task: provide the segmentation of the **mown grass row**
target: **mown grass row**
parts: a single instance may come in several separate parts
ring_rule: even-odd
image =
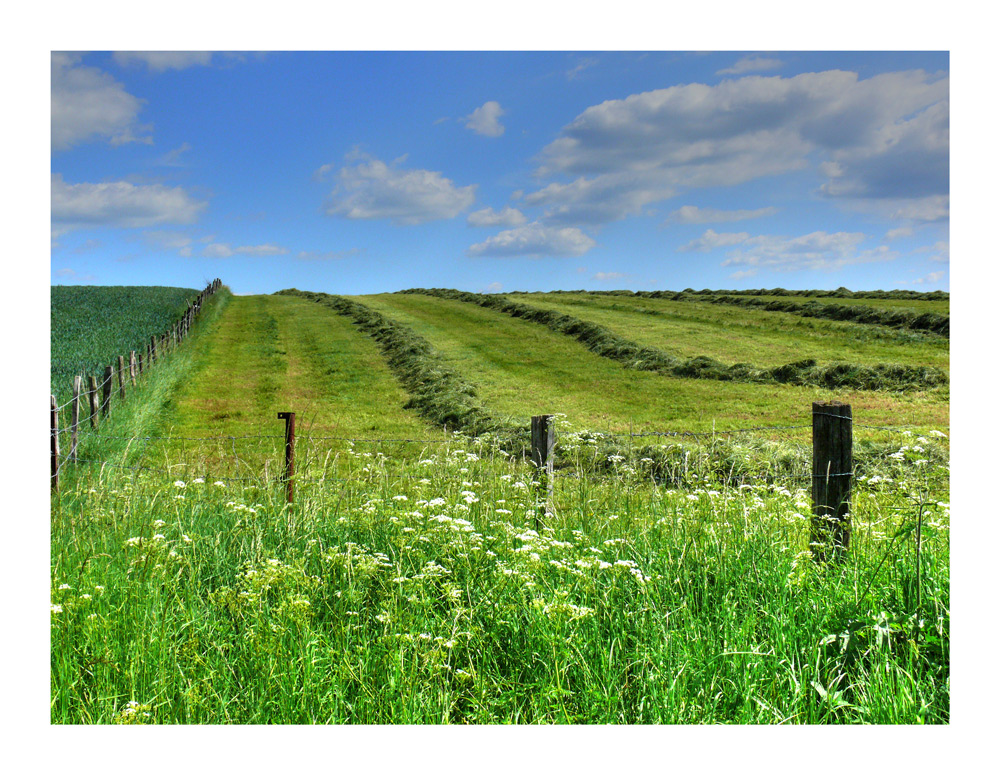
[[[640,345],[616,334],[603,327],[566,314],[540,309],[496,295],[479,294],[448,289],[408,289],[399,293],[418,294],[467,302],[546,326],[551,330],[574,338],[596,354],[617,361],[627,368],[660,373],[678,377],[727,381],[811,385],[833,389],[886,390],[897,391],[926,389],[947,383],[947,377],[940,369],[896,364],[865,365],[849,363],[838,363],[821,366],[812,358],[769,368],[764,368],[745,363],[727,365],[707,356],[681,359],[656,348]]]
[[[882,309],[864,305],[850,305],[814,302],[799,302],[788,300],[767,300],[746,296],[716,296],[709,299],[710,303],[759,308],[768,311],[787,312],[801,316],[853,322],[866,325],[875,325],[919,331],[925,331],[946,337],[950,337],[950,316],[931,312],[918,313],[914,311]]]
[[[475,388],[449,367],[429,343],[406,327],[357,302],[338,296],[322,293],[285,289],[276,294],[301,297],[324,305],[354,320],[358,328],[377,342],[392,372],[411,396],[404,407],[413,410],[433,425],[464,431],[473,435],[488,433],[510,434],[513,430],[511,422],[488,411],[477,398]]]
[[[689,288],[679,292],[666,291],[642,292],[671,296],[679,293],[684,294],[710,296],[723,295],[756,296],[788,296],[820,298],[900,300],[925,301],[948,301],[950,296],[948,292],[941,291],[923,292],[904,290],[886,291],[882,290],[864,291],[852,291],[844,287],[833,290],[790,290],[782,288],[769,289],[721,290],[704,289],[696,290]],[[609,295],[632,295],[639,293],[628,290],[593,291]],[[588,291],[553,291],[553,293],[585,293]]]
[[[902,296],[903,291],[880,291],[839,294],[835,292],[809,291],[785,291],[777,289],[773,291],[736,292],[730,291],[595,291],[579,291],[584,294],[661,299],[676,301],[700,301],[763,309],[767,311],[792,313],[804,317],[834,320],[916,331],[924,331],[946,337],[950,336],[950,316],[934,312],[881,308],[866,304],[841,304],[813,301],[799,302],[784,298],[758,298],[758,296],[790,296],[820,298],[908,301],[947,301],[948,297],[938,292]]]
[[[720,434],[705,441],[705,437],[640,437],[604,433],[564,423],[559,432],[559,454],[572,453],[572,458],[556,456],[556,467],[568,465],[597,474],[617,471],[621,465],[641,465],[651,481],[675,487],[696,468],[705,481],[733,486],[752,481],[774,482],[809,471],[810,451],[804,444],[752,436],[744,437]],[[528,427],[492,411],[477,398],[477,389],[446,363],[444,358],[429,342],[406,327],[360,303],[334,295],[287,289],[277,293],[313,300],[354,321],[360,330],[377,341],[392,372],[411,396],[404,408],[412,409],[431,424],[496,442],[509,454],[524,458],[529,447]],[[886,475],[899,448],[897,435],[876,431],[867,438],[859,438],[855,446],[856,472],[860,475]]]

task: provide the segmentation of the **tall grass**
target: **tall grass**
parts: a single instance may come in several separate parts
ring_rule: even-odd
[[[822,567],[809,558],[809,494],[796,480],[714,485],[709,467],[693,460],[669,489],[652,483],[646,463],[623,461],[607,476],[589,474],[590,435],[565,433],[553,507],[541,516],[529,466],[487,441],[462,438],[427,451],[415,462],[395,461],[378,447],[354,446],[340,451],[342,482],[309,482],[318,471],[303,470],[295,507],[285,505],[281,486],[263,479],[247,483],[177,480],[152,472],[109,469],[80,477],[52,502],[52,722],[69,723],[946,723],[949,718],[949,598],[947,473],[929,460],[934,438],[912,439],[879,472],[860,479],[852,507],[852,546],[844,565]]]

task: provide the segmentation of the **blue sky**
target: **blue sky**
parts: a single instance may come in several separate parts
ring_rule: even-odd
[[[268,52],[256,53],[52,53],[52,284],[200,285],[217,275],[237,293],[268,293],[287,287],[338,293],[370,293],[419,286],[485,291],[577,289],[819,288],[949,290],[949,56],[947,52],[734,51],[730,52]]]

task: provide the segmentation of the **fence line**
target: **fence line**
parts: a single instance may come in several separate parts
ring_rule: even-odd
[[[127,355],[113,356],[111,364],[105,367],[99,378],[88,374],[88,388],[75,393],[69,401],[53,407],[52,411],[61,412],[68,407],[73,407],[79,417],[80,401],[88,399],[87,406],[90,410],[90,425],[96,429],[98,424],[94,396],[100,390],[100,416],[106,419],[110,413],[113,395],[117,392],[117,401],[124,401],[126,396],[126,384],[129,380],[135,387],[137,376],[147,372],[166,352],[171,351],[185,339],[202,310],[207,299],[221,288],[221,279],[215,278],[189,303],[184,313],[168,327],[164,333],[151,336],[144,364],[141,352],[132,351]],[[60,433],[77,431],[83,423],[79,418],[76,423],[62,429]],[[113,383],[117,377],[117,390],[113,390]],[[82,375],[79,379],[84,382]]]

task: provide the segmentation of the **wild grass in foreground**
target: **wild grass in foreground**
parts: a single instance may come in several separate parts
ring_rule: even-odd
[[[941,723],[949,721],[949,575],[947,471],[932,462],[935,437],[910,438],[883,468],[858,480],[853,509],[852,547],[844,565],[819,567],[809,556],[809,493],[791,483],[721,485],[694,463],[672,490],[653,485],[641,459],[602,478],[585,473],[590,437],[564,434],[560,453],[575,464],[558,474],[553,511],[539,518],[529,467],[482,442],[465,439],[430,447],[413,463],[401,463],[360,445],[340,454],[338,481],[300,482],[296,506],[288,508],[277,483],[165,478],[161,474],[107,469],[69,481],[52,506],[51,721],[58,723]]]

